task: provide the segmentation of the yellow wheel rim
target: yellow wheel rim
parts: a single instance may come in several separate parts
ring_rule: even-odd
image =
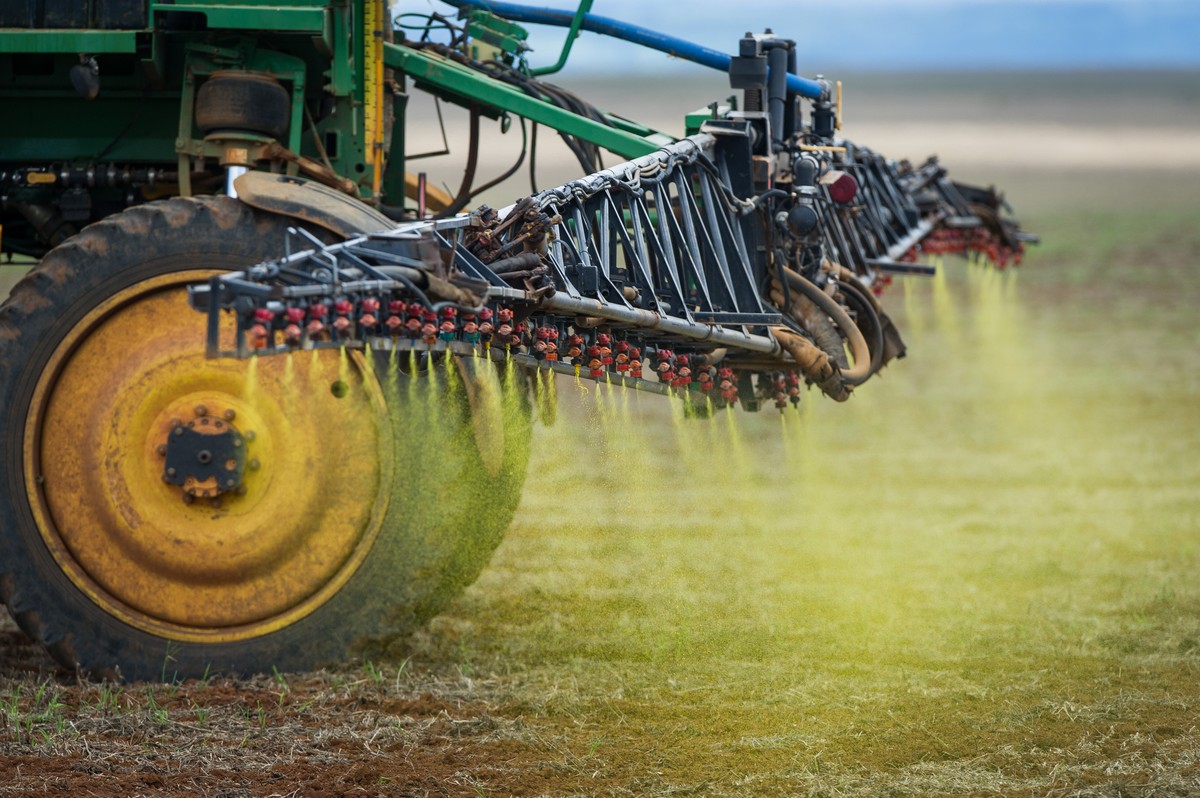
[[[25,470],[28,491],[39,532],[64,573],[109,614],[146,631],[177,641],[224,642],[259,636],[294,623],[330,599],[358,569],[375,540],[385,513],[391,473],[391,447],[385,445],[386,407],[367,358],[323,350],[248,361],[204,358],[205,317],[188,308],[183,285],[204,279],[212,272],[196,271],[159,276],[123,290],[89,312],[56,347],[36,387],[26,424]],[[175,424],[195,419],[198,405],[214,417],[230,418],[250,440],[248,455],[260,468],[246,471],[244,495],[224,494],[218,508],[207,500],[186,504],[180,487],[164,483],[162,447]],[[330,391],[336,381],[350,386],[345,390]]]

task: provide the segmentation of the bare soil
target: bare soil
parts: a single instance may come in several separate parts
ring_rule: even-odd
[[[7,708],[0,716],[0,795],[31,794],[113,796],[151,795],[294,796],[391,795],[478,795],[502,786],[505,795],[537,794],[538,778],[530,778],[518,764],[536,750],[521,720],[498,715],[496,707],[470,698],[470,680],[416,682],[393,667],[352,667],[339,671],[238,680],[223,678],[174,684],[118,685],[81,682],[55,665],[6,619],[0,626],[0,679]]]

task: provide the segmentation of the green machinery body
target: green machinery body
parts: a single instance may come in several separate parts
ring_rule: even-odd
[[[295,0],[287,4],[201,0],[185,3],[140,0],[48,3],[6,3],[0,19],[0,218],[3,251],[38,257],[85,225],[130,206],[162,197],[223,192],[226,167],[240,165],[314,178],[401,219],[405,193],[404,124],[410,84],[493,117],[509,112],[592,142],[631,159],[674,139],[628,120],[608,117],[605,124],[567,111],[432,52],[392,44],[392,9],[382,0],[362,2]],[[206,80],[240,73],[267,76],[287,93],[287,110],[279,140],[252,130],[202,130],[197,123],[197,99]],[[510,59],[526,35],[521,28],[477,9],[468,13],[488,57]]]
[[[40,20],[10,10],[0,29],[0,187],[6,250],[40,256],[62,222],[77,227],[139,202],[177,194],[211,193],[218,189],[220,164],[230,147],[197,129],[193,112],[198,87],[216,71],[245,70],[273,76],[291,97],[286,135],[279,144],[351,181],[363,199],[376,199],[392,191],[403,194],[402,173],[388,172],[384,163],[390,144],[383,121],[402,100],[389,92],[385,109],[376,42],[390,26],[382,4],[297,0],[287,5],[215,2],[165,3],[74,3],[79,15],[49,14]],[[93,99],[72,84],[72,74],[95,65],[98,89]],[[294,174],[301,170],[294,161],[283,167]]]

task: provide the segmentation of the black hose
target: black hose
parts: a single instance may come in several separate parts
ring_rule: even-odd
[[[871,353],[871,374],[876,373],[882,364],[884,344],[883,326],[871,300],[866,295],[864,289],[849,281],[838,281],[838,285],[852,310],[857,314],[857,325],[864,335]]]
[[[517,255],[495,261],[486,265],[497,275],[502,275],[535,268],[541,264],[540,256],[535,252],[526,252]]]
[[[517,160],[508,170],[496,178],[476,188],[471,193],[470,200],[488,190],[502,183],[516,173],[523,163],[526,156],[527,148],[527,140],[525,119],[521,117],[522,145],[521,150]]]
[[[530,148],[530,160],[529,173],[531,190],[531,194],[538,194],[535,172],[536,166],[537,133],[538,131],[538,123],[534,122],[532,126]]]
[[[470,109],[470,136],[468,148],[468,156],[463,178],[460,188],[453,201],[434,218],[448,218],[453,216],[465,207],[470,200],[478,161],[480,107],[473,104]]]
[[[390,220],[400,222],[411,221],[415,218],[412,213],[402,206],[396,206],[386,205],[381,203],[375,208],[381,213]]]
[[[761,207],[762,203],[769,199],[778,197],[785,198],[791,196],[788,192],[781,189],[771,189],[749,200],[756,208]]]
[[[842,377],[846,385],[859,385],[871,376],[871,354],[863,334],[850,318],[843,308],[816,285],[793,270],[785,267],[783,273],[790,285],[811,300],[833,320],[850,345],[853,355],[854,363],[851,368],[843,372]]]
[[[610,127],[610,122],[600,110],[573,93],[556,85],[540,81],[519,71],[504,63],[493,61],[483,62],[477,61],[448,46],[432,42],[421,42],[421,46],[470,67],[486,73],[496,79],[520,89],[533,97]],[[572,135],[562,132],[558,133],[576,158],[585,173],[590,173],[602,168],[603,163],[598,146]]]

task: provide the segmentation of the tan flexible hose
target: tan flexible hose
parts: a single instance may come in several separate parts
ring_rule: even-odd
[[[866,340],[857,326],[842,307],[813,283],[794,270],[783,266],[782,271],[787,280],[789,287],[799,292],[812,301],[832,319],[849,342],[854,366],[842,372],[842,379],[849,385],[859,385],[871,375],[871,356]]]
[[[769,295],[770,299],[778,307],[784,309],[793,320],[798,321],[819,348],[826,352],[841,370],[849,367],[843,339],[833,321],[810,300],[793,290],[790,294],[791,305],[785,305],[784,288],[777,280],[773,280]]]
[[[853,271],[838,263],[824,259],[822,269],[831,274],[837,279],[861,288],[863,296],[871,303],[877,314],[883,313],[883,308],[870,287],[864,284]]]
[[[854,272],[842,265],[827,259],[823,261],[823,270],[833,275],[836,279],[862,289],[860,293],[870,302],[882,327],[884,342],[881,362],[885,365],[893,359],[905,357],[906,348],[894,323],[883,309],[875,294],[869,287],[864,285]]]
[[[826,353],[810,341],[786,327],[778,326],[770,329],[782,347],[792,356],[801,372],[816,385],[823,393],[837,401],[844,402],[849,398],[850,390],[836,364],[832,363]]]

